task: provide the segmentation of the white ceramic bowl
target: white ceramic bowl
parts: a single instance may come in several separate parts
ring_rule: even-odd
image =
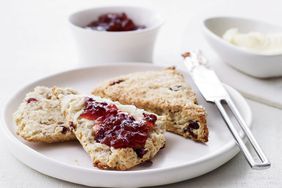
[[[71,28],[74,34],[77,43],[81,61],[85,64],[98,64],[108,62],[151,62],[152,58],[155,40],[159,29],[163,22],[163,20],[161,16],[153,10],[149,8],[132,6],[106,6],[104,7],[98,7],[86,10],[83,10],[75,13],[70,16],[69,20],[71,24]],[[91,22],[97,19],[101,14],[110,13],[120,13],[124,12],[138,25],[143,25],[147,28],[134,31],[118,32],[97,31],[83,28],[84,27]]]
[[[274,55],[264,55],[251,52],[231,44],[222,39],[222,35],[226,32],[225,31],[231,28],[238,28],[242,32],[246,32],[255,31],[264,33],[273,32],[282,32],[282,28],[270,24],[255,20],[239,18],[231,17],[212,17],[204,20],[203,25],[204,34],[206,39],[210,45],[217,53],[223,60],[224,62],[241,71],[252,76],[261,78],[282,76],[282,54]]]

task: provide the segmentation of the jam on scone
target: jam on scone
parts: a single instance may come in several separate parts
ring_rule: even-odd
[[[133,116],[125,112],[119,110],[115,104],[109,104],[105,102],[98,102],[91,98],[86,98],[84,110],[80,117],[85,118],[91,120],[96,120],[96,124],[93,127],[93,135],[96,142],[104,144],[117,149],[130,147],[134,150],[144,150],[144,146],[148,137],[149,132],[155,125],[157,118],[154,114],[147,114],[143,113],[144,117],[140,120],[136,120]]]
[[[165,143],[163,123],[160,116],[159,119],[156,115],[144,111],[133,106],[123,105],[97,97],[77,96],[67,96],[63,102],[63,110],[67,118],[71,125],[70,128],[74,133],[86,151],[90,156],[93,162],[93,164],[102,169],[109,169],[126,170],[135,166],[154,157],[159,150],[163,147]]]

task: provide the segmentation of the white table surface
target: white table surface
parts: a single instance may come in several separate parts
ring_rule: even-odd
[[[79,66],[74,42],[68,27],[67,17],[72,12],[79,9],[90,7],[100,4],[110,4],[117,1],[84,1],[62,0],[58,1],[46,0],[17,0],[1,1],[0,8],[0,83],[1,87],[0,98],[1,102],[12,93],[23,85],[46,75]],[[253,112],[253,133],[272,162],[272,168],[263,171],[251,170],[244,159],[243,155],[239,154],[229,162],[221,167],[203,176],[164,187],[237,187],[255,187],[259,188],[276,187],[282,187],[282,128],[282,111],[272,107],[249,100],[247,100]],[[282,4],[275,0],[255,1],[199,0],[174,0],[128,1],[118,1],[119,4],[128,3],[152,6],[168,18],[160,33],[155,50],[154,63],[168,65],[177,63],[181,60],[179,56],[182,32],[191,19],[206,13],[213,15],[233,15],[255,17],[272,22],[281,22],[282,13],[281,9]],[[8,152],[0,137],[0,187],[41,188],[50,187],[54,188],[77,187],[81,186],[55,179],[36,172],[18,161]]]

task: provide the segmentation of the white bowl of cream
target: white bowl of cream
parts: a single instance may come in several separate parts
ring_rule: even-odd
[[[245,33],[241,32],[238,28],[230,28],[223,34],[222,38],[226,41],[236,46],[241,48],[252,52],[255,53],[267,55],[273,55],[282,54],[282,32],[276,33],[264,33],[256,31],[253,31]]]
[[[249,19],[230,17],[212,17],[204,20],[203,25],[205,37],[210,45],[218,54],[222,58],[224,62],[230,65],[240,71],[252,76],[262,78],[282,76],[282,28],[278,26],[273,25],[260,21]]]

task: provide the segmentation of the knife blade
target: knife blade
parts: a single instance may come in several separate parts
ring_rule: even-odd
[[[231,98],[214,71],[210,68],[207,62],[207,60],[202,54],[200,50],[196,52],[186,52],[182,55],[184,58],[184,63],[193,80],[195,84],[206,101],[215,103],[221,114],[225,122],[237,144],[243,153],[250,166],[255,169],[264,169],[270,167],[270,163],[266,156],[257,142],[249,128],[239,112],[236,106],[233,102]],[[230,118],[223,105],[223,103],[229,107],[231,111],[238,123],[254,150],[256,155],[259,159],[259,161],[255,159],[246,145]]]

